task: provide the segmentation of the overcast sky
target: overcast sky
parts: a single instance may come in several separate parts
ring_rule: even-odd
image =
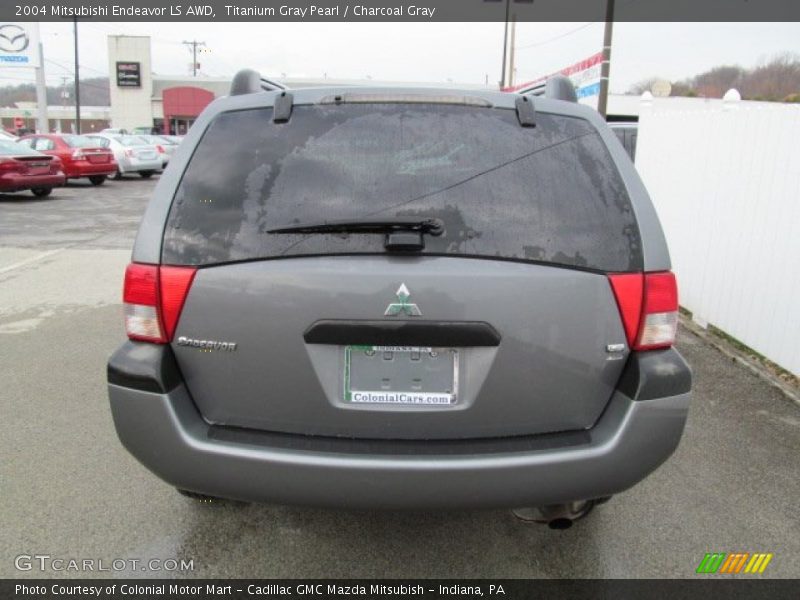
[[[166,75],[187,75],[191,57],[182,41],[196,39],[207,43],[208,52],[199,56],[202,75],[229,77],[238,69],[247,66],[260,70],[265,76],[318,77],[430,82],[496,83],[500,77],[503,23],[280,23],[235,24],[231,23],[122,23],[83,22],[79,25],[81,77],[108,75],[106,35],[112,34],[151,35],[154,72]],[[749,67],[785,51],[800,54],[800,23],[617,23],[614,27],[611,78],[611,92],[623,92],[640,79],[658,76],[673,80],[684,78],[721,64],[736,64]],[[516,32],[516,82],[521,82],[554,72],[602,49],[603,23],[519,23]],[[41,30],[48,84],[60,84],[62,76],[72,76],[73,55],[72,26],[67,23],[42,23]],[[1,67],[0,83],[11,84],[34,80],[33,70]]]

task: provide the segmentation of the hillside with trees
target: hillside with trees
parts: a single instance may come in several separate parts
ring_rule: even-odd
[[[105,77],[84,79],[80,80],[80,97],[82,105],[91,106],[110,106],[109,80]],[[7,107],[13,106],[17,102],[36,102],[36,87],[34,83],[25,83],[18,85],[0,87],[0,106]],[[74,106],[75,102],[74,84],[71,79],[63,86],[47,86],[47,95],[48,105],[59,105]],[[62,99],[62,93],[65,89],[69,97]]]
[[[671,96],[720,98],[731,88],[738,89],[743,99],[782,102],[800,102],[800,56],[792,54],[784,54],[749,69],[736,65],[718,66],[696,76],[672,83]],[[640,94],[649,89],[657,78],[651,78],[637,83],[629,89],[628,94]]]

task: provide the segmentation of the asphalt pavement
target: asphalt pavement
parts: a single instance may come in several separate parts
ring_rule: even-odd
[[[124,339],[121,310],[122,277],[138,223],[155,182],[128,178],[96,188],[78,181],[41,200],[26,193],[0,196],[0,425],[0,577],[122,576],[173,577],[696,577],[695,570],[706,552],[769,552],[775,555],[762,577],[800,577],[800,408],[772,387],[687,331],[680,332],[678,347],[694,370],[694,398],[686,433],[675,455],[643,483],[616,497],[565,532],[520,522],[509,511],[355,512],[277,506],[201,504],[181,496],[150,473],[123,449],[116,437],[105,392],[106,359]],[[99,561],[108,569],[116,558],[125,561],[125,568],[111,572],[41,571],[35,559],[30,570],[18,571],[19,555]],[[131,559],[192,560],[192,569],[165,572],[132,567]]]

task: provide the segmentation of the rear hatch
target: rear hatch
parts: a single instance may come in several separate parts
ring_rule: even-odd
[[[607,273],[642,271],[641,243],[626,189],[596,129],[583,119],[539,112],[535,129],[521,127],[515,112],[477,104],[374,102],[361,99],[295,107],[288,123],[273,124],[271,108],[220,114],[205,132],[176,193],[165,232],[162,263],[197,268],[172,344],[190,394],[206,419],[213,423],[279,432],[368,438],[439,439],[506,436],[585,429],[595,424],[613,392],[628,353],[625,335]],[[404,253],[387,250],[382,231],[282,233],[273,230],[304,224],[373,219],[440,219],[442,235],[422,234],[424,248]]]

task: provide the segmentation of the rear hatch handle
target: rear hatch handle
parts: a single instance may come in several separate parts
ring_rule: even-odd
[[[502,338],[499,332],[489,323],[478,321],[400,321],[323,319],[315,322],[308,327],[303,335],[304,341],[310,344],[345,345],[359,345],[431,347],[499,347]]]

